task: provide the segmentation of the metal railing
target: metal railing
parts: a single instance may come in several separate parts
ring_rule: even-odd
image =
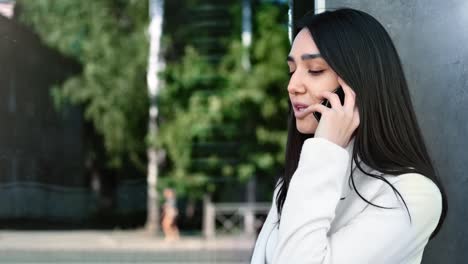
[[[249,237],[255,236],[257,228],[260,228],[271,206],[271,203],[212,203],[210,199],[206,196],[204,199],[203,233],[205,238],[213,238],[219,235],[239,235]]]

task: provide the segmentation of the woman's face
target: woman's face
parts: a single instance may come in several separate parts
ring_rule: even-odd
[[[294,114],[296,118],[296,126],[298,131],[304,134],[313,134],[318,126],[318,122],[312,114],[302,117],[297,115],[301,110],[302,107],[320,103],[324,98],[318,95],[323,91],[334,91],[339,85],[338,80],[338,76],[328,65],[324,59],[320,56],[318,48],[316,46],[308,29],[304,27],[297,35],[293,42],[287,61],[291,75],[288,86],[288,93],[294,110]]]

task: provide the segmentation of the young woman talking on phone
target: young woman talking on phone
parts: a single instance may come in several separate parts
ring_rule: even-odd
[[[293,42],[287,61],[291,75],[287,90],[290,100],[290,108],[285,171],[278,182],[273,195],[272,205],[255,245],[251,263],[269,263],[378,264],[420,264],[426,243],[435,236],[443,223],[447,208],[445,193],[439,181],[425,145],[416,117],[400,60],[390,37],[381,24],[367,13],[349,8],[343,8],[314,15],[309,13],[299,23],[299,32]],[[343,96],[338,96],[340,89]]]

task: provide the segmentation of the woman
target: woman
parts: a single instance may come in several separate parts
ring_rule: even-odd
[[[176,204],[176,195],[174,190],[170,188],[165,188],[163,192],[164,198],[165,198],[165,202],[163,206],[162,227],[165,237],[165,241],[175,241],[179,239],[179,230],[177,226],[176,220],[178,215],[178,210]]]
[[[399,57],[387,32],[375,18],[364,12],[348,8],[343,8],[314,15],[309,13],[298,23],[300,30],[294,40],[287,60],[291,77],[287,88],[290,100],[289,130],[287,142],[285,174],[281,176],[275,189],[271,208],[256,242],[251,263],[274,263],[381,264],[420,263],[426,243],[436,235],[444,220],[447,208],[445,195],[429,156],[414,111]],[[344,105],[333,91],[340,85],[345,93]],[[322,100],[329,100],[331,108],[321,105]],[[320,122],[314,115],[314,111],[321,114]]]

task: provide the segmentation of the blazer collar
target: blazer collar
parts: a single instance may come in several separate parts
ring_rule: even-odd
[[[251,264],[264,264],[266,257],[266,245],[268,238],[272,231],[276,226],[274,223],[277,219],[277,215],[276,206],[274,206],[275,200],[273,198],[273,205],[268,214],[260,233],[257,238],[254,249],[251,259]],[[343,177],[343,184],[342,193],[341,197],[347,197],[352,189],[348,183],[348,181],[351,169],[351,161],[349,161],[347,167],[346,173]],[[349,155],[349,159],[352,160],[352,153],[354,146],[354,141],[355,137],[353,137],[345,148]],[[357,167],[353,159],[352,168],[354,169]],[[276,197],[277,191],[276,188],[274,197]],[[360,162],[360,159],[357,160]]]

